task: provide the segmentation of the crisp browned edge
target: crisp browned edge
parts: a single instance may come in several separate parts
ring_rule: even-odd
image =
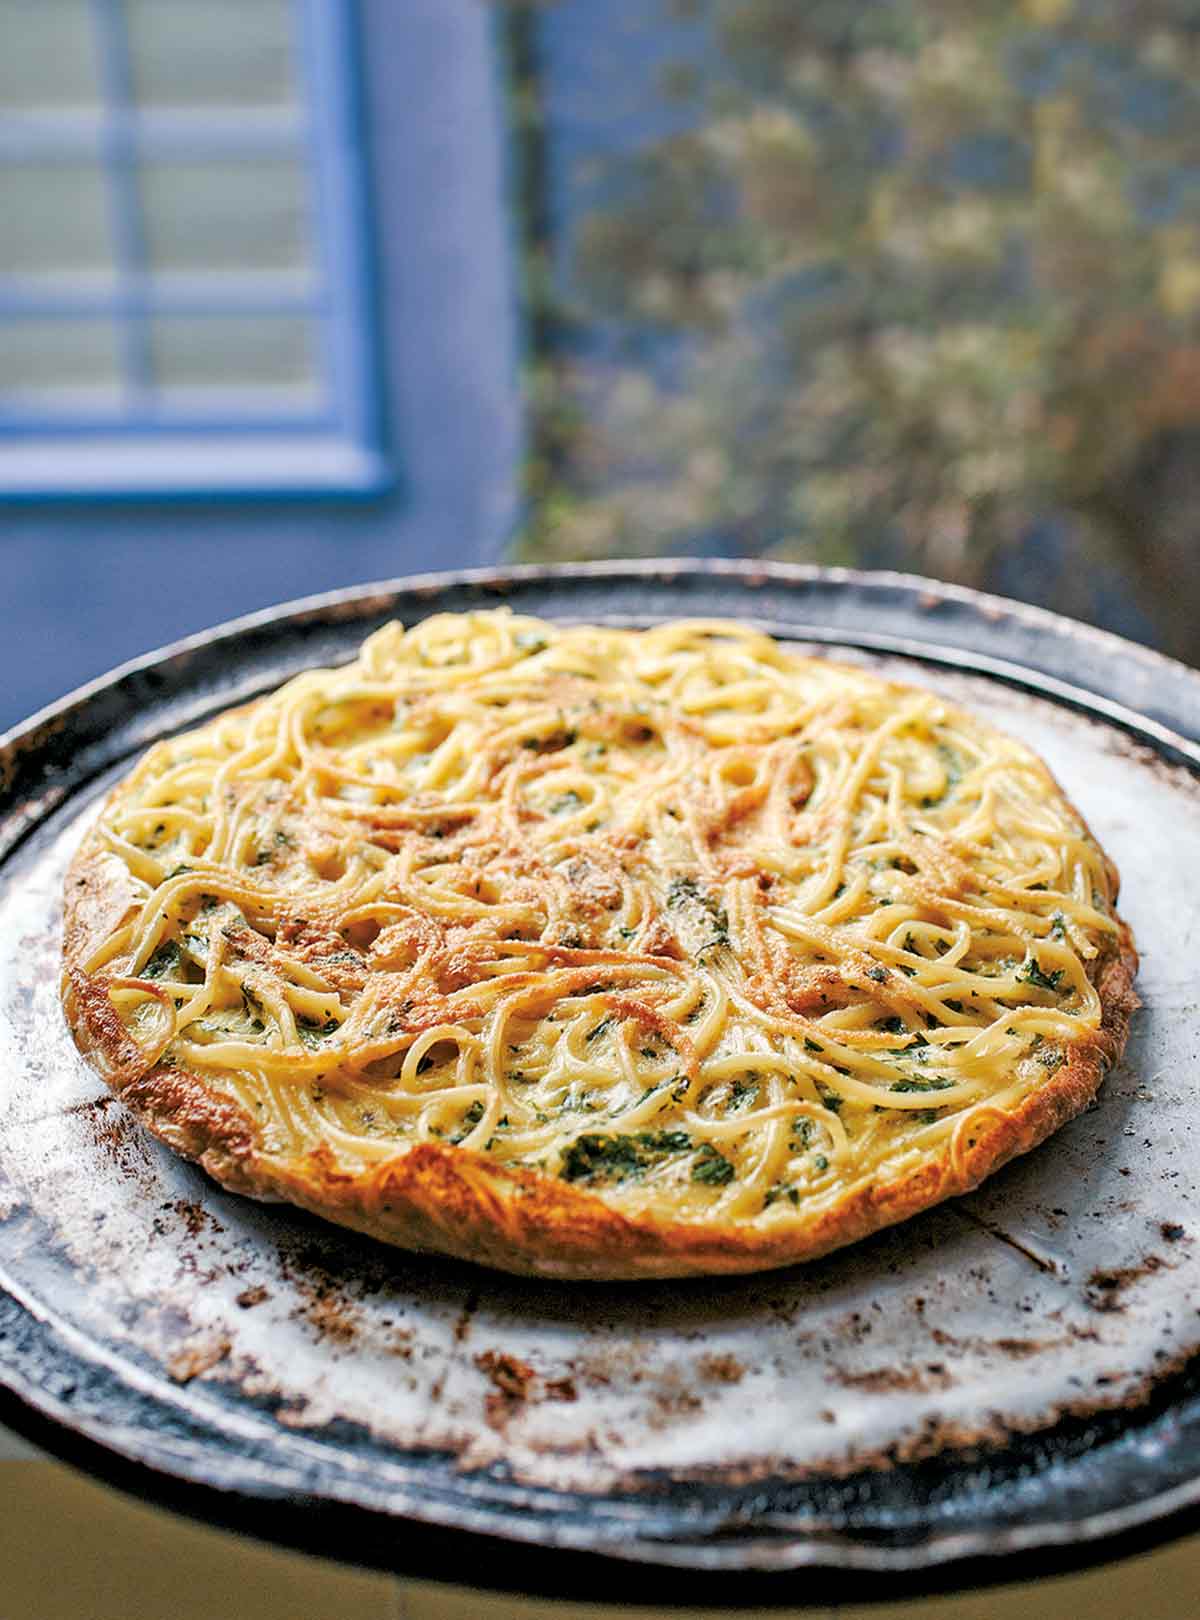
[[[444,1143],[419,1143],[369,1171],[342,1171],[325,1143],[301,1157],[283,1161],[260,1150],[257,1121],[195,1072],[159,1065],[146,1071],[99,978],[90,980],[78,964],[128,914],[132,901],[126,869],[92,832],[77,852],[65,876],[62,1001],[78,1049],[150,1131],[178,1153],[198,1163],[223,1187],[264,1200],[287,1202],[406,1250],[441,1253],[520,1275],[596,1281],[742,1273],[777,1268],[817,1258],[973,1189],[1007,1162],[1039,1145],[1093,1101],[1107,1068],[1120,1060],[1139,999],[1133,986],[1139,963],[1131,932],[1120,916],[1117,950],[1102,957],[1095,985],[1103,1008],[1100,1028],[1090,1040],[1069,1047],[1067,1062],[1006,1116],[988,1115],[955,1174],[948,1144],[940,1156],[897,1178],[854,1189],[815,1216],[784,1212],[769,1232],[736,1222],[662,1220],[648,1214],[625,1216],[602,1197],[525,1167],[500,1165],[486,1155]],[[1086,823],[1043,760],[1037,759],[1050,789],[1068,804],[1099,848]],[[1119,893],[1119,872],[1105,853],[1114,902]],[[119,783],[106,800],[106,808],[124,789]]]

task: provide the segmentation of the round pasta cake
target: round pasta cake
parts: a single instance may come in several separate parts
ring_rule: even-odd
[[[644,632],[552,625],[500,609],[380,629],[348,666],[304,672],[277,691],[153,748],[111,795],[73,863],[65,887],[64,1009],[81,1050],[153,1132],[232,1190],[295,1204],[404,1248],[444,1252],[512,1271],[586,1279],[753,1271],[817,1256],[969,1189],[1085,1107],[1124,1044],[1137,956],[1115,908],[1117,872],[1036,754],[936,695],[795,651],[732,621],[671,622]]]

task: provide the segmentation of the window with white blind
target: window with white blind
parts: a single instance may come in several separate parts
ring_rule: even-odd
[[[0,0],[0,497],[114,494],[370,492],[386,483],[369,293],[362,144],[349,0]]]

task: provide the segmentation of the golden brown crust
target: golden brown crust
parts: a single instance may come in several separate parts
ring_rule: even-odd
[[[1134,990],[1137,956],[1129,929],[1122,923],[1117,950],[1103,958],[1095,982],[1103,1006],[1102,1028],[1090,1044],[1072,1046],[1062,1067],[1010,1112],[989,1112],[969,1138],[957,1166],[950,1151],[894,1179],[855,1186],[813,1218],[801,1211],[766,1230],[749,1224],[664,1220],[650,1215],[626,1216],[589,1192],[524,1167],[499,1165],[484,1155],[441,1143],[419,1143],[370,1171],[353,1174],[340,1170],[324,1145],[298,1159],[281,1160],[266,1152],[247,1113],[200,1075],[161,1065],[139,1066],[139,1052],[112,1009],[102,982],[90,980],[78,967],[117,909],[126,910],[125,892],[103,852],[85,844],[69,871],[66,893],[64,1006],[78,1045],[145,1125],[162,1140],[235,1192],[296,1205],[345,1226],[407,1249],[442,1253],[518,1274],[593,1280],[630,1279],[747,1272],[812,1260],[973,1189],[1008,1161],[1034,1148],[1090,1104],[1108,1067],[1120,1058],[1138,999]]]

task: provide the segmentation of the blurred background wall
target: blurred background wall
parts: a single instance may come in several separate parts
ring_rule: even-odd
[[[471,0],[0,0],[0,554],[7,625],[0,639],[0,728],[124,658],[238,613],[316,591],[422,568],[495,560],[513,528],[520,424],[515,357],[516,314],[504,176],[503,93],[491,16]]]
[[[1035,600],[1200,661],[1196,529],[1200,490],[1200,0],[511,0],[0,0],[0,526],[13,631],[0,655],[0,726],[127,655],[235,613],[307,592],[418,569],[492,561],[659,554],[752,555],[912,569]]]

